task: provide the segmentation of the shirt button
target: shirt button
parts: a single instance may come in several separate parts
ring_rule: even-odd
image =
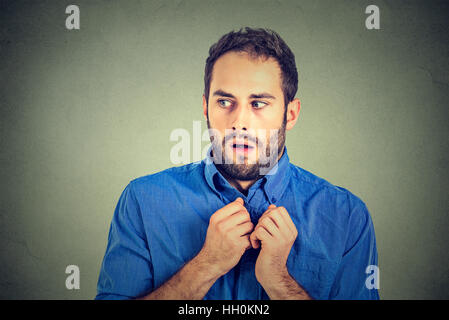
[[[276,198],[274,197],[273,196],[271,200],[273,203],[276,202]]]

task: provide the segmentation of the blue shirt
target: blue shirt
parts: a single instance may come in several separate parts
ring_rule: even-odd
[[[271,203],[286,208],[297,228],[298,235],[287,260],[287,267],[291,276],[315,299],[379,299],[378,290],[365,285],[371,273],[366,273],[368,265],[377,265],[377,251],[373,224],[366,205],[356,196],[344,188],[335,186],[323,179],[297,166],[290,164],[286,149],[274,170],[250,187],[246,196],[230,185],[217,169],[209,156],[204,160],[135,179],[127,185],[120,197],[111,222],[107,247],[99,275],[96,299],[125,299],[138,297],[149,293],[163,284],[198,253],[203,246],[210,217],[213,213],[238,197],[242,198],[254,224]],[[255,263],[260,249],[248,249],[235,267],[215,282],[203,299],[270,299],[255,277]]]

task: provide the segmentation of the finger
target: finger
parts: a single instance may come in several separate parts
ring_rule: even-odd
[[[269,234],[275,238],[279,238],[281,235],[281,233],[278,227],[274,222],[271,217],[271,215],[269,215],[260,220],[255,229],[257,229],[263,227],[269,232]]]
[[[244,223],[237,226],[231,231],[230,232],[234,235],[239,236],[243,236],[248,234],[253,231],[254,227],[253,223],[249,221],[249,222]]]
[[[251,220],[249,213],[246,211],[240,210],[242,211],[237,212],[230,216],[220,222],[220,224],[223,224],[223,227],[230,230],[243,223],[250,222]]]
[[[239,197],[234,201],[228,204],[222,208],[216,211],[211,217],[212,220],[212,218],[217,222],[222,220],[243,209],[246,210],[246,208],[242,205],[244,204],[243,199]]]
[[[254,230],[256,229],[259,224],[260,221],[274,209],[276,208],[276,206],[272,204],[271,204],[258,220],[258,224],[256,226]],[[257,238],[256,240],[256,235],[253,231],[252,235],[254,234],[254,235],[251,239],[250,237],[251,244],[253,248],[259,248],[260,244],[260,242]]]
[[[272,238],[270,234],[268,232],[264,227],[260,227],[251,234],[250,239],[252,247],[256,249],[259,248],[260,244],[264,245],[263,244],[263,243],[271,240]]]
[[[256,249],[259,248],[260,244],[260,242],[255,231],[255,230],[250,234],[250,238],[249,239],[251,243],[251,246]]]
[[[255,249],[259,248],[260,244],[260,241],[259,241],[255,232],[252,232],[250,235],[249,239],[252,247]]]
[[[271,210],[269,214],[269,215],[273,220],[278,227],[282,232],[282,233],[289,232],[294,233],[294,231],[288,220],[290,219],[291,220],[288,213],[284,207],[277,207],[276,210]]]
[[[244,235],[246,236],[242,236],[242,243],[245,247],[245,250],[247,250],[253,247],[252,246],[252,245],[250,241],[250,236],[248,235]]]
[[[271,211],[275,209],[276,207],[275,205],[271,204],[258,220],[258,222],[256,226],[257,228],[257,226],[262,219],[268,215],[269,215]]]
[[[291,232],[290,228],[287,224],[283,216],[284,216],[284,214],[278,207],[276,210],[272,210],[269,215],[269,216],[273,221],[276,225],[282,234],[289,233]]]
[[[276,208],[276,206],[272,204],[267,208],[267,209],[262,215],[259,219],[259,220],[263,218],[265,216],[269,214],[272,210]]]

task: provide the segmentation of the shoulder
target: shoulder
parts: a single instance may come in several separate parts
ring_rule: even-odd
[[[203,172],[204,168],[203,162],[199,161],[199,162],[190,163],[186,165],[168,168],[161,171],[136,178],[130,181],[128,186],[136,195],[151,193],[155,196],[160,192],[167,192],[181,186],[190,185],[204,176]]]
[[[316,199],[328,205],[331,205],[338,209],[339,214],[345,214],[349,216],[353,214],[362,215],[364,219],[369,218],[369,213],[366,205],[361,198],[342,186],[338,186],[319,176],[294,164],[290,163],[290,166],[292,174],[293,187],[297,189],[297,192],[305,193],[305,197],[309,199]]]
[[[291,164],[292,174],[292,186],[297,198],[300,198],[301,204],[305,211],[306,218],[319,224],[320,230],[326,233],[334,233],[336,226],[345,240],[345,252],[364,236],[371,242],[374,237],[374,225],[369,211],[365,203],[360,197],[343,187],[335,185],[324,179],[306,170],[295,165]]]

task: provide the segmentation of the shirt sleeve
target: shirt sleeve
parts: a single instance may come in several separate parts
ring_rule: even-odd
[[[345,247],[345,251],[340,262],[336,277],[330,293],[330,299],[361,300],[379,300],[378,287],[378,266],[378,260],[376,242],[374,228],[369,212],[365,204],[360,200],[352,199],[351,208],[347,233],[347,239]]]
[[[132,183],[129,183],[122,193],[117,204],[110,227],[106,252],[101,266],[97,288],[97,294],[95,299],[106,299],[111,300],[135,298],[147,294],[152,290],[153,282],[151,258],[144,230],[140,209],[132,187]]]

